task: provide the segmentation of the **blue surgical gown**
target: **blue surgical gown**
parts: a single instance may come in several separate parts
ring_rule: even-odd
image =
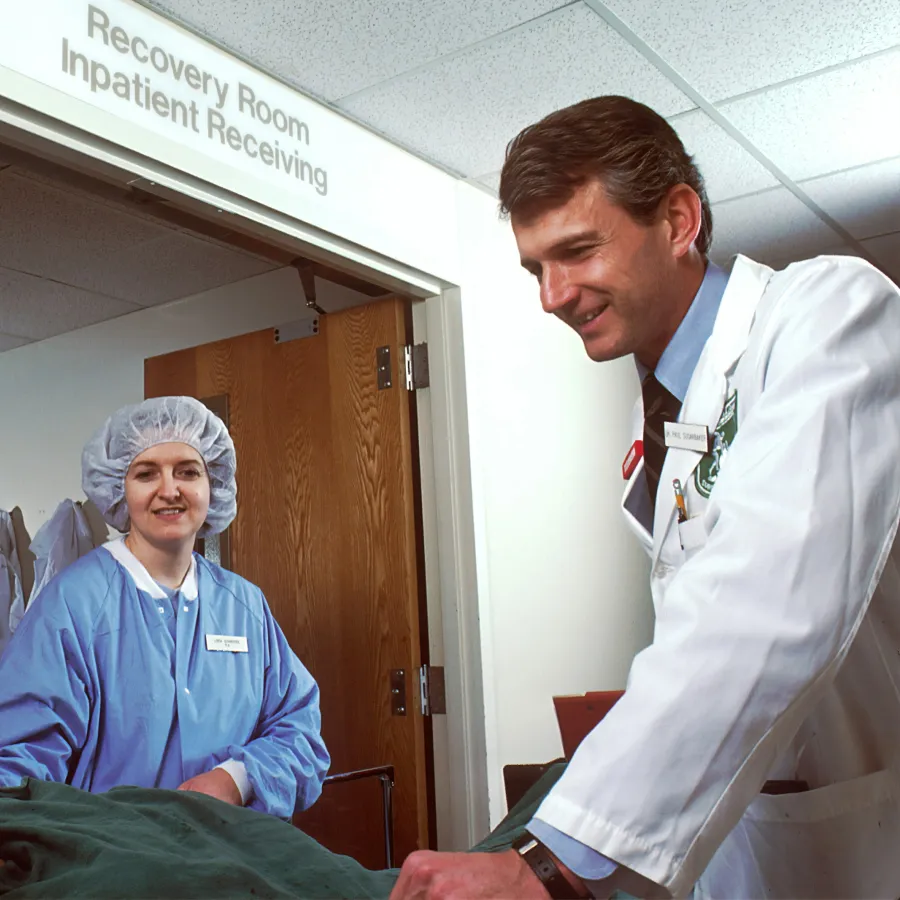
[[[120,542],[114,553],[102,546],[71,565],[50,583],[28,611],[0,661],[0,786],[17,786],[24,777],[61,782],[98,793],[120,784],[175,789],[188,779],[231,759],[243,765],[253,793],[249,807],[284,818],[311,805],[317,798],[330,760],[320,734],[319,687],[289,647],[259,588],[195,555],[191,574],[177,596],[178,610]],[[246,638],[247,652],[211,649],[224,644],[214,636]]]

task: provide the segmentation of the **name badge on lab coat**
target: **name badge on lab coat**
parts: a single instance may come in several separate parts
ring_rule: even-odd
[[[206,646],[208,651],[220,651],[248,653],[248,644],[246,636],[236,636],[216,635],[206,634]]]
[[[705,454],[709,452],[709,440],[708,429],[706,425],[694,425],[682,423],[664,422],[665,444],[667,448],[672,448],[697,451]]]

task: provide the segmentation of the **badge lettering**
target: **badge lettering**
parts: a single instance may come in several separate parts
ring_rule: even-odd
[[[248,653],[248,644],[246,636],[238,636],[216,635],[206,634],[206,647],[208,651],[216,651],[242,653]]]
[[[667,448],[690,450],[705,453],[709,452],[709,438],[707,425],[694,425],[683,423],[664,422],[664,428],[665,444]]]

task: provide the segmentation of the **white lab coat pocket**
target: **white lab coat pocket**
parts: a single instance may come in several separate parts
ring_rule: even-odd
[[[760,795],[749,806],[736,828],[728,835],[694,889],[694,898],[758,897],[824,900],[828,899],[881,898],[892,900],[900,896],[900,860],[895,837],[900,827],[900,791],[895,772],[886,770],[806,792],[780,795]]]
[[[708,535],[702,515],[697,515],[677,524],[679,540],[683,553],[683,558],[685,562],[706,544]]]

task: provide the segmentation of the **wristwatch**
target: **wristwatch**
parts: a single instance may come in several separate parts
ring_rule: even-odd
[[[549,895],[554,900],[582,900],[591,896],[582,883],[580,893],[576,888],[561,872],[549,850],[538,840],[527,833],[513,844],[513,848],[529,866],[541,882]]]

